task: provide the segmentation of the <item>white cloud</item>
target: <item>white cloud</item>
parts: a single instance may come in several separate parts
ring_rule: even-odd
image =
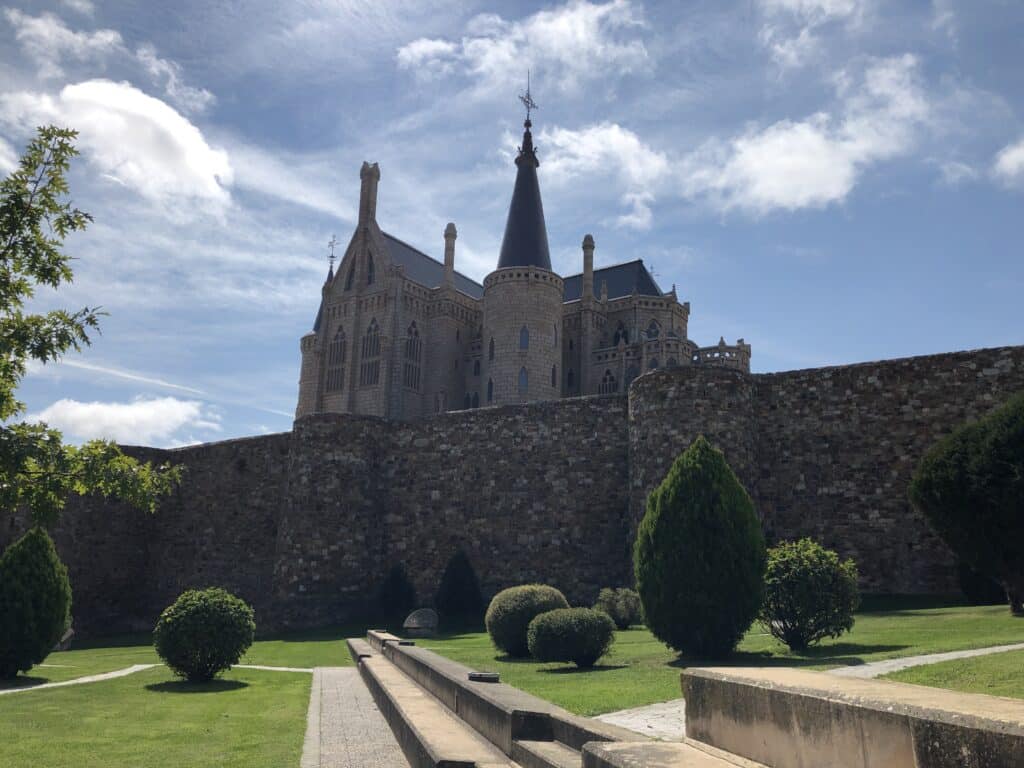
[[[1001,180],[1008,183],[1015,183],[1024,182],[1024,137],[1016,142],[1005,147],[997,154],[993,167],[993,173]]]
[[[822,46],[816,31],[821,27],[832,22],[849,22],[859,20],[863,12],[864,0],[758,0],[766,20],[759,33],[760,40],[771,52],[772,58],[782,69],[790,69],[802,66],[814,58]]]
[[[73,126],[79,131],[79,144],[86,158],[102,173],[154,202],[199,201],[215,209],[228,205],[233,174],[227,152],[209,145],[200,130],[187,119],[163,101],[147,95],[129,84],[102,80],[90,80],[64,87],[56,98],[46,94],[25,92],[0,95],[0,121],[15,130],[39,123],[55,122]]]
[[[92,16],[95,10],[95,6],[91,0],[61,0],[63,6],[83,15]]]
[[[0,173],[6,174],[11,172],[18,166],[19,156],[17,152],[9,142],[0,137]]]
[[[509,21],[495,14],[483,14],[472,19],[467,26],[466,35],[457,43],[441,39],[421,38],[402,46],[396,54],[399,66],[427,79],[458,71],[475,81],[476,92],[481,95],[521,85],[522,69],[529,64],[535,74],[548,75],[543,81],[544,92],[576,91],[583,82],[639,71],[647,66],[648,54],[643,42],[629,34],[644,25],[641,9],[629,0],[612,0],[602,3],[574,0],[563,6],[538,12],[519,21]]]
[[[917,61],[912,55],[873,61],[858,81],[845,72],[836,80],[841,106],[836,115],[820,112],[799,121],[784,120],[762,129],[754,127],[727,142],[711,141],[682,163],[683,193],[696,197],[705,197],[722,210],[740,209],[760,215],[775,209],[821,208],[845,199],[866,167],[911,150],[919,127],[929,118],[930,108],[919,82]]]
[[[69,29],[59,17],[47,12],[37,17],[30,16],[16,9],[6,8],[3,13],[15,31],[15,36],[29,57],[36,61],[40,78],[58,78],[64,75],[62,64],[66,57],[80,62],[101,61],[110,55],[124,50],[121,35],[115,30],[101,29],[90,32],[76,32]]]
[[[217,432],[221,430],[220,417],[199,401],[183,400],[171,397],[140,399],[129,402],[82,402],[71,399],[60,399],[40,412],[27,417],[33,421],[41,421],[61,431],[73,441],[82,441],[99,438],[110,439],[123,444],[149,445],[181,442],[174,436],[181,430],[201,430]]]
[[[978,175],[978,171],[970,165],[961,161],[953,160],[948,160],[937,163],[942,179],[943,183],[949,186],[954,186],[977,179]]]
[[[611,176],[624,190],[620,200],[631,208],[617,220],[620,225],[642,229],[648,228],[651,223],[650,205],[655,198],[648,189],[657,185],[670,169],[667,156],[649,147],[635,133],[616,124],[605,122],[578,130],[555,127],[541,131],[537,139],[546,151],[547,175],[559,183],[565,183],[581,177],[591,180]]]
[[[176,62],[158,57],[155,48],[147,43],[136,50],[136,57],[150,75],[158,82],[163,84],[165,94],[171,102],[180,109],[189,113],[201,113],[214,104],[216,100],[213,94],[208,90],[189,86],[182,80],[180,67]]]

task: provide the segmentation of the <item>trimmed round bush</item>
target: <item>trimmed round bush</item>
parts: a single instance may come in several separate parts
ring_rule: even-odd
[[[209,681],[238,662],[253,642],[255,629],[254,612],[248,604],[220,587],[201,590],[187,590],[169,607],[162,612],[154,630],[154,643],[157,653],[175,673],[191,682]]]
[[[603,588],[600,592],[594,608],[605,612],[611,617],[618,629],[623,630],[628,629],[631,625],[641,623],[642,619],[642,607],[639,595],[636,591],[626,588]]]
[[[59,641],[70,624],[71,591],[66,568],[59,558],[51,538],[43,528],[34,527],[7,548],[0,557],[0,679],[9,679],[43,661]]]
[[[530,655],[540,662],[571,662],[582,668],[592,667],[596,661],[607,653],[614,640],[615,624],[609,615],[601,610],[580,607],[555,609],[538,615],[529,623],[527,635]]]
[[[443,616],[472,616],[478,618],[484,606],[476,574],[467,555],[460,548],[450,559],[445,569],[434,600],[435,607]]]
[[[784,542],[768,550],[764,602],[761,619],[769,633],[795,651],[801,651],[827,637],[835,638],[851,629],[854,623],[853,613],[859,604],[858,577],[856,565],[852,559],[841,561],[836,552],[824,548],[809,538],[793,542]]]
[[[507,588],[500,592],[492,599],[485,616],[486,628],[495,647],[513,657],[525,657],[529,655],[527,635],[529,623],[539,614],[559,608],[569,608],[568,602],[560,591],[551,586],[535,584]]]
[[[634,550],[635,577],[647,626],[654,635],[677,651],[692,657],[711,659],[728,655],[760,612],[766,554],[764,538],[752,501],[721,454],[702,435],[676,459],[662,483],[648,496],[645,515],[640,524]]]

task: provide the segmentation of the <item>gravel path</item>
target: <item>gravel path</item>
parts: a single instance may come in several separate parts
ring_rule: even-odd
[[[122,669],[100,674],[85,676],[69,680],[19,688],[0,690],[0,695],[5,695],[83,684],[124,677],[157,666],[157,664],[136,664]]]
[[[354,667],[326,667],[315,669],[307,718],[307,726],[300,768],[408,768],[408,764],[390,728],[374,702],[370,693]]]
[[[1024,643],[974,649],[890,659],[828,670],[830,674],[846,677],[867,679],[874,678],[905,669],[918,666],[1015,650],[1024,650]]]

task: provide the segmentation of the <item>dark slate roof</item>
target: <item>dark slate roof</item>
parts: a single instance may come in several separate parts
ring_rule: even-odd
[[[444,277],[444,264],[402,241],[386,233],[382,232],[392,262],[403,267],[408,278],[428,288],[440,287]],[[456,289],[478,300],[483,297],[483,286],[456,271],[454,277],[454,285]]]
[[[638,294],[648,296],[660,296],[665,295],[640,259],[625,263],[601,268],[594,270],[594,296],[600,298],[602,281],[607,284],[607,293],[609,300],[631,295],[635,287]],[[564,277],[564,286],[563,301],[567,302],[580,299],[582,294],[582,274]]]
[[[551,263],[545,222],[537,174],[538,161],[533,146],[529,120],[525,124],[523,143],[516,161],[517,173],[497,268],[534,266],[547,270],[551,270]]]

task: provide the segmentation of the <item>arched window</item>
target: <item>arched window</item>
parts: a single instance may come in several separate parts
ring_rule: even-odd
[[[328,351],[326,387],[327,392],[339,391],[343,388],[344,374],[344,364],[346,352],[346,335],[343,328],[339,328],[329,346]]]
[[[551,387],[557,387],[557,366],[553,365],[551,369]]]
[[[464,397],[464,409],[469,409],[471,405],[471,398],[469,393],[466,393]]]
[[[567,386],[571,391],[574,387],[575,382],[574,381],[574,372],[571,368],[567,373]]]
[[[473,373],[474,376],[479,376],[481,371],[480,360],[474,360]]]
[[[371,254],[367,254],[367,285],[373,284],[375,279],[375,271],[374,262],[373,258]]]
[[[361,342],[360,371],[360,386],[366,386],[379,384],[381,344],[379,328],[375,317],[371,321]]]
[[[421,371],[422,342],[419,335],[416,323],[412,322],[407,331],[407,336],[405,344],[403,370],[403,386],[418,391],[420,387]]]
[[[529,331],[525,325],[520,329],[519,342],[519,348],[524,350],[529,348]]]
[[[657,369],[659,366],[659,362],[657,358],[650,358],[648,365],[648,369],[651,370]]]
[[[472,396],[472,404],[471,404],[474,409],[479,407],[479,393],[474,392]]]
[[[606,370],[599,386],[599,394],[610,394],[618,391],[617,380],[610,370]]]
[[[553,346],[557,347],[558,343],[558,331],[557,324],[553,324]]]
[[[678,366],[678,361],[674,358],[668,358],[666,365],[667,368],[674,368]]]
[[[651,320],[647,328],[647,339],[653,339],[657,338],[660,334],[660,326],[655,319],[651,319]]]
[[[613,346],[617,346],[620,340],[627,344],[629,343],[629,338],[628,331],[620,320],[613,338]]]
[[[345,286],[346,291],[350,290],[353,286],[354,279],[355,275],[355,264],[354,259],[350,268],[346,279]]]
[[[574,348],[574,343],[573,339],[570,339],[568,343],[569,349],[571,352]]]
[[[495,357],[495,349],[494,340],[492,336],[489,342],[488,360],[493,361]]]
[[[489,378],[487,386],[487,402],[490,403],[493,401],[493,381]]]
[[[521,367],[518,378],[518,389],[519,395],[524,396],[528,394],[528,373],[526,367]]]
[[[639,375],[639,370],[636,366],[632,366],[627,370],[624,385],[627,388],[631,382]]]

